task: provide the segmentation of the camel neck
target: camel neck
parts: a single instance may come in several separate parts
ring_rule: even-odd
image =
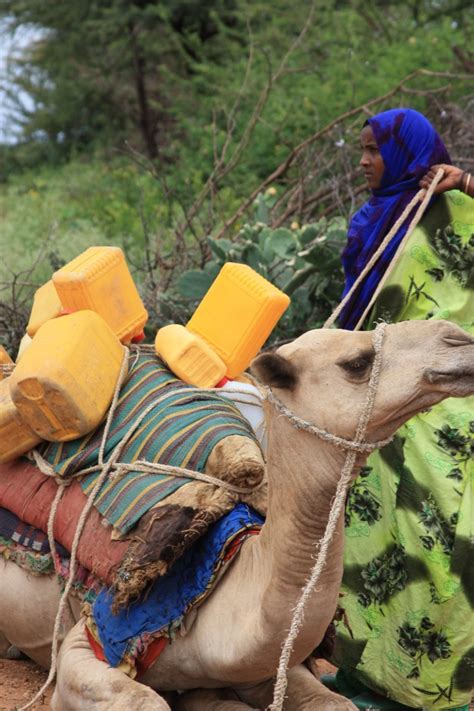
[[[271,629],[279,633],[290,626],[292,611],[314,564],[314,556],[317,551],[316,544],[323,536],[345,458],[345,452],[307,433],[295,430],[288,421],[271,413],[268,419],[269,454],[268,465],[269,494],[267,519],[260,535],[253,545],[253,555],[258,561],[257,565],[264,574],[261,579],[262,585],[261,623],[265,630]],[[336,602],[342,574],[343,522],[341,517],[330,546],[327,562],[318,584],[318,589],[324,588],[328,593],[327,599]],[[328,624],[334,610],[318,610],[317,593],[309,602],[308,618],[323,617],[322,624]],[[313,637],[310,629],[308,640],[300,639],[297,646],[310,644]]]

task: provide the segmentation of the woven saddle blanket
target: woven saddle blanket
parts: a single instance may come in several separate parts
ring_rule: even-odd
[[[182,630],[187,615],[202,604],[214,590],[216,584],[247,538],[259,532],[264,519],[245,504],[240,503],[209,527],[208,531],[182,554],[165,576],[159,577],[151,584],[145,594],[134,600],[124,609],[114,612],[114,590],[104,585],[82,565],[76,566],[73,589],[82,597],[89,641],[96,656],[133,677],[146,671],[176,634]],[[34,575],[56,573],[61,583],[65,584],[70,572],[70,553],[57,542],[54,562],[47,535],[34,527],[24,523],[16,516],[0,506],[0,554]]]
[[[119,463],[129,465],[143,461],[181,467],[208,474],[251,492],[244,495],[182,476],[139,471],[131,466],[121,472],[120,466],[113,468],[99,491],[88,519],[78,550],[78,561],[114,589],[116,610],[126,605],[140,594],[149,583],[165,574],[190,545],[207,531],[208,527],[242,501],[263,512],[266,491],[261,485],[264,474],[263,455],[252,428],[232,402],[215,394],[197,390],[179,381],[154,354],[137,349],[130,354],[128,377],[122,387],[103,450],[103,461],[107,462],[127,434],[127,439],[120,453]],[[66,488],[58,508],[54,528],[55,538],[69,550],[81,511],[100,474],[98,463],[105,423],[87,436],[66,443],[45,443],[38,450],[59,478],[73,482]],[[56,492],[56,483],[22,459],[0,467],[0,505],[16,514],[25,522],[45,531],[52,501]],[[76,478],[86,468],[89,472]]]

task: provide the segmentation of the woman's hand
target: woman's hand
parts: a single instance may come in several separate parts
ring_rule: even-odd
[[[464,173],[462,170],[452,165],[443,164],[439,165],[433,165],[425,175],[419,182],[420,187],[427,189],[431,184],[439,169],[444,170],[444,175],[436,187],[433,193],[438,194],[446,191],[455,189],[462,190],[462,180]]]

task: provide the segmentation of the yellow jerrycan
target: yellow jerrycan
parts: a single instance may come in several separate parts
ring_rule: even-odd
[[[224,379],[237,377],[247,368],[266,340],[279,319],[290,303],[289,297],[245,264],[227,263],[221,270],[192,317],[186,327],[174,324],[159,329],[155,341],[155,350],[175,374],[187,383],[201,387],[213,387],[221,384]]]
[[[226,364],[206,342],[203,338],[191,332],[184,326],[176,324],[170,324],[158,330],[155,340],[155,350],[172,371],[176,375],[186,383],[204,388],[212,388],[224,378],[226,371]]]
[[[124,355],[124,349],[117,337],[99,314],[88,310],[83,310],[48,321],[40,327],[9,379],[11,397],[22,418],[40,438],[51,441],[66,441],[85,435],[98,426],[105,416],[114,394]]]
[[[52,281],[64,310],[73,312],[84,309],[95,311],[104,319],[121,342],[126,343],[143,338],[143,329],[148,316],[125,260],[124,254],[120,248],[111,246],[92,246],[52,275]]]
[[[0,381],[4,379],[10,372],[14,364],[8,353],[4,347],[0,344]]]
[[[52,280],[50,280],[37,289],[35,293],[31,312],[26,331],[28,335],[32,338],[42,324],[48,320],[55,318],[62,314],[64,310],[57,292]]]
[[[187,329],[205,340],[208,344],[226,364],[226,377],[234,378],[246,370],[267,339],[279,319],[291,302],[288,296],[247,265],[229,262],[224,265],[188,323]]]
[[[6,378],[0,382],[0,463],[4,463],[10,461],[34,448],[41,440],[22,419],[11,398],[9,384],[9,378]]]

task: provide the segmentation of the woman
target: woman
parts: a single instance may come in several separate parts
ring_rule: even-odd
[[[334,660],[339,668],[336,686],[360,708],[398,709],[405,708],[468,710],[472,681],[473,662],[468,653],[473,644],[472,606],[473,588],[468,579],[470,569],[468,557],[473,492],[468,478],[473,475],[471,455],[474,413],[471,401],[450,399],[403,425],[390,445],[372,455],[351,488],[346,507],[346,546],[340,620],[338,624]],[[474,201],[458,189],[472,193],[472,178],[453,166],[441,139],[426,118],[412,109],[394,109],[370,118],[361,132],[362,165],[372,197],[352,218],[348,233],[348,242],[342,258],[346,276],[346,293],[414,194],[430,184],[440,163],[446,173],[425,215],[398,256],[393,257],[410,221],[409,217],[345,307],[338,322],[341,327],[353,329],[365,311],[382,277],[386,281],[364,326],[371,329],[375,320],[448,319],[472,330]]]

